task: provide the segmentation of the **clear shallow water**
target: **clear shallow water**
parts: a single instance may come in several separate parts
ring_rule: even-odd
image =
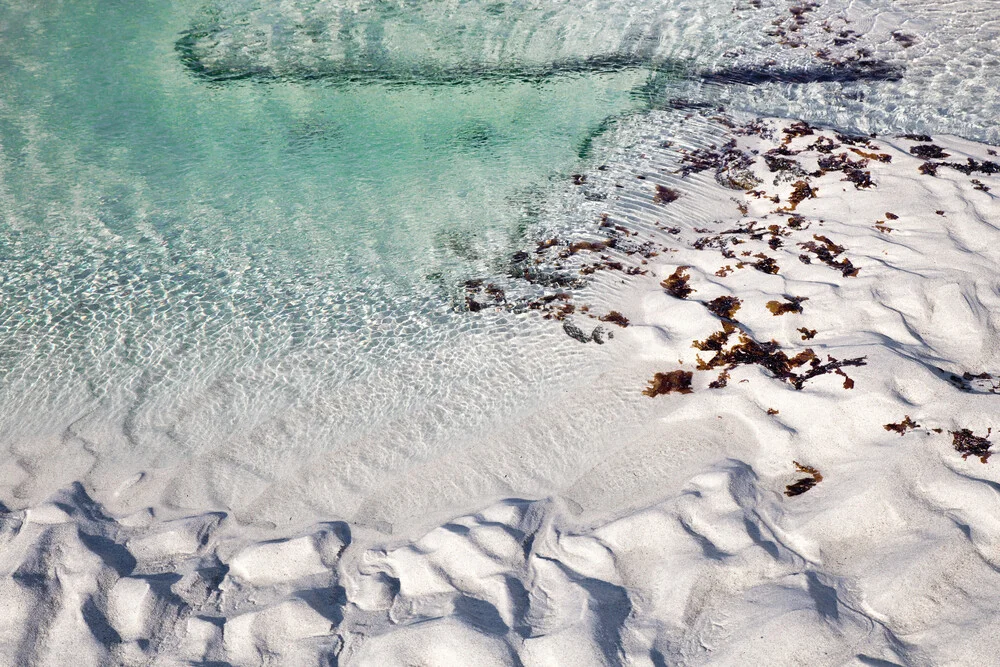
[[[704,83],[698,72],[720,72],[719,82],[775,55],[781,71],[810,72],[813,49],[783,47],[764,33],[791,3],[766,4],[761,12],[710,2],[492,3],[401,3],[387,15],[346,24],[323,14],[333,3],[9,2],[0,9],[0,260],[3,264],[0,316],[0,438],[20,467],[4,494],[26,499],[55,487],[89,472],[109,485],[118,483],[119,467],[136,470],[183,465],[216,488],[215,504],[243,504],[268,485],[329,455],[342,461],[328,494],[378,487],[378,470],[400,470],[501,424],[571,386],[592,360],[590,351],[534,319],[470,317],[454,308],[454,295],[466,277],[503,273],[511,254],[530,244],[539,208],[581,166],[580,149],[608,120],[679,96],[881,131],[958,131],[981,139],[996,131],[989,55],[973,43],[944,80],[933,63],[945,61],[928,6],[910,2],[894,15],[882,3],[829,5],[808,32],[824,36],[821,21],[852,20],[866,46],[915,75],[900,82],[767,82],[757,86]],[[187,62],[177,40],[207,26],[216,34],[198,58],[235,57],[229,70],[251,74],[237,81],[212,81]],[[920,43],[906,50],[885,36],[898,27],[923,31]]]
[[[560,173],[576,165],[581,145],[605,118],[639,106],[631,91],[647,77],[639,70],[552,79],[452,86],[305,86],[294,82],[208,86],[191,75],[176,55],[173,42],[196,8],[148,3],[141,8],[98,2],[5,7],[1,110],[3,225],[0,250],[4,268],[0,331],[4,441],[16,450],[29,440],[70,439],[100,455],[164,465],[235,442],[255,442],[234,456],[250,464],[266,449],[270,467],[293,451],[331,448],[413,410],[420,415],[391,429],[418,448],[428,424],[470,423],[479,417],[462,411],[481,404],[483,370],[504,386],[517,387],[529,369],[539,382],[546,378],[508,342],[513,326],[489,327],[454,310],[453,292],[469,276],[500,272],[531,230],[527,212]]]

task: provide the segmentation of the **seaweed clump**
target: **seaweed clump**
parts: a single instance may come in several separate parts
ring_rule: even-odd
[[[910,147],[909,152],[913,155],[924,160],[939,159],[944,159],[950,157],[950,154],[946,153],[941,147],[933,144],[924,144]]]
[[[810,198],[815,198],[818,189],[814,188],[805,180],[800,180],[793,183],[793,190],[788,199],[790,206],[785,210],[794,211],[800,203]]]
[[[912,430],[920,427],[920,425],[912,420],[909,415],[905,415],[904,420],[898,423],[885,424],[883,427],[886,431],[896,432],[901,436],[906,434],[907,430]]]
[[[815,467],[803,465],[796,461],[792,461],[796,468],[797,472],[808,474],[809,476],[800,479],[790,485],[786,486],[785,495],[789,497],[800,495],[811,489],[824,479],[822,475]]]
[[[760,343],[741,330],[738,343],[725,351],[725,346],[736,328],[727,322],[723,322],[723,330],[712,335],[704,341],[695,341],[693,346],[704,351],[714,351],[715,355],[707,361],[698,358],[698,370],[711,370],[720,368],[727,372],[743,365],[759,365],[778,379],[789,383],[797,390],[801,390],[808,380],[833,372],[844,377],[844,389],[853,389],[854,381],[841,369],[845,367],[866,365],[865,357],[841,360],[828,356],[825,364],[810,347],[789,358],[776,341]]]
[[[696,290],[687,285],[690,277],[687,272],[690,266],[681,266],[676,269],[674,273],[661,282],[661,286],[670,294],[676,298],[681,299],[685,299]]]
[[[774,316],[779,316],[788,313],[802,313],[803,311],[801,304],[809,298],[807,297],[799,297],[784,295],[786,300],[784,303],[774,300],[768,302],[766,306]]]
[[[812,236],[819,244],[813,241],[799,243],[800,247],[816,255],[818,259],[829,266],[840,270],[845,277],[856,277],[859,271],[848,258],[836,259],[844,252],[845,248],[835,243],[825,236],[821,235]],[[812,258],[804,253],[798,257],[803,263],[810,264]]]
[[[674,189],[662,185],[656,184],[655,189],[654,202],[660,204],[670,203],[676,201],[680,196],[680,192]]]
[[[715,315],[723,319],[734,320],[735,313],[740,309],[742,302],[738,297],[732,296],[720,296],[706,304],[706,308]]]
[[[610,311],[609,313],[598,318],[601,321],[615,324],[623,328],[627,327],[629,324],[629,319],[617,311]]]
[[[693,378],[693,373],[689,371],[678,370],[665,373],[656,373],[650,382],[650,386],[643,391],[643,394],[650,397],[667,394],[675,392],[683,394],[688,394],[692,393],[691,385]]]
[[[963,391],[981,393],[1000,394],[1000,376],[994,376],[986,372],[975,374],[965,371],[962,376],[950,375],[949,380],[955,387]]]
[[[985,437],[976,436],[970,429],[961,429],[957,431],[952,431],[954,449],[962,454],[962,458],[966,459],[970,456],[975,456],[979,457],[982,463],[986,463],[993,452],[989,452],[991,444],[988,438],[991,432],[991,428],[989,428]]]

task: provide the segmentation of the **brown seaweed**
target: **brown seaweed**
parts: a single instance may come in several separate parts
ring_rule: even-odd
[[[811,476],[807,477],[801,478],[792,484],[786,486],[785,495],[789,497],[800,495],[811,489],[823,480],[822,474],[814,467],[803,465],[796,461],[792,461],[797,471]]]
[[[906,434],[907,430],[912,430],[920,427],[920,425],[912,420],[909,415],[905,415],[903,420],[898,423],[892,423],[886,424],[882,427],[887,431],[896,432],[901,436]]]
[[[952,431],[954,449],[962,454],[962,458],[966,459],[970,456],[975,456],[979,457],[982,463],[986,463],[992,453],[989,451],[991,444],[988,438],[991,433],[991,428],[989,428],[985,437],[976,436],[971,430],[963,428],[957,431]]]
[[[691,268],[690,266],[679,266],[672,274],[661,282],[661,286],[670,294],[676,298],[681,299],[685,299],[696,290],[688,286],[689,277],[687,270]]]
[[[755,269],[761,272],[769,274],[776,274],[779,272],[780,268],[774,259],[769,257],[763,257],[763,258],[751,264]]]
[[[734,296],[720,296],[706,304],[706,308],[711,312],[717,316],[725,319],[734,320],[734,315],[740,308],[742,304],[742,300]]]
[[[624,328],[629,326],[629,319],[617,311],[611,311],[607,314],[599,317],[600,321],[612,323]]]
[[[783,210],[794,211],[801,202],[807,199],[816,197],[818,189],[812,187],[806,180],[801,180],[793,183],[793,192],[789,195],[788,199],[790,206]]]
[[[658,184],[654,187],[656,192],[653,199],[655,203],[664,204],[676,201],[680,196],[680,192],[674,189]]]
[[[950,154],[946,153],[941,147],[933,144],[923,144],[910,147],[909,152],[913,155],[924,160],[943,159],[950,157]]]
[[[675,392],[683,394],[689,394],[693,392],[690,387],[693,377],[693,373],[689,371],[677,370],[666,373],[656,373],[650,382],[650,386],[643,391],[644,395],[651,397],[668,394]]]
[[[799,297],[784,295],[786,302],[783,303],[775,300],[770,301],[765,305],[773,315],[778,316],[788,313],[802,313],[803,311],[801,304],[809,298],[807,297]]]
[[[830,373],[836,373],[845,376],[845,389],[853,388],[854,382],[841,370],[845,367],[866,365],[865,357],[841,360],[828,356],[826,363],[822,362],[812,349],[808,348],[789,358],[776,341],[760,343],[741,330],[738,343],[726,351],[725,346],[736,327],[723,321],[723,330],[714,334],[704,341],[694,341],[693,346],[704,351],[714,351],[715,355],[707,361],[698,357],[698,370],[709,370],[720,368],[731,370],[742,365],[759,365],[776,378],[789,383],[797,390],[801,390],[810,379]]]
[[[856,277],[860,270],[855,267],[849,259],[845,258],[840,260],[835,259],[844,252],[845,248],[836,244],[827,237],[822,235],[814,235],[813,238],[821,244],[811,241],[798,244],[802,248],[815,254],[818,259],[829,266],[840,270],[845,277]],[[800,255],[799,259],[807,264],[811,262],[811,258],[807,255]]]

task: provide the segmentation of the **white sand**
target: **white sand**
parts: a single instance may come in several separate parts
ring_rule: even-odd
[[[575,299],[597,314],[618,310],[632,322],[598,352],[614,357],[614,377],[589,378],[579,389],[598,392],[602,381],[630,387],[594,419],[622,433],[619,443],[580,460],[573,446],[535,442],[566,470],[520,486],[541,500],[502,500],[429,529],[440,514],[462,514],[469,501],[452,481],[490,459],[482,454],[428,461],[409,473],[438,504],[413,496],[405,524],[364,521],[319,523],[302,530],[247,526],[225,511],[184,514],[168,506],[111,516],[77,484],[40,504],[0,514],[0,665],[356,664],[365,665],[992,664],[1000,648],[993,621],[1000,608],[1000,479],[995,462],[956,452],[951,432],[969,428],[979,437],[995,426],[1000,378],[952,379],[965,373],[1000,375],[1000,204],[1000,176],[938,167],[937,176],[922,174],[910,147],[927,142],[882,137],[852,147],[828,130],[790,139],[784,171],[770,171],[762,154],[783,144],[790,121],[762,121],[756,134],[727,129],[730,119],[663,112],[626,121],[609,143],[621,146],[560,204],[592,222],[604,211],[613,222],[672,249],[639,265],[639,255],[608,254],[650,272],[634,278],[600,271],[596,285]],[[791,357],[810,347],[821,361],[864,357],[865,365],[843,368],[855,387],[834,372],[813,378],[798,390],[758,364],[735,367],[725,388],[708,388],[721,370],[695,371],[697,354],[709,361],[714,353],[691,348],[722,326],[703,304],[721,295],[743,300],[735,316],[745,334],[762,343],[773,340]],[[749,180],[747,171],[710,168],[681,178],[686,152],[733,138],[746,157],[760,197],[719,183]],[[860,155],[889,155],[889,163],[867,158],[873,187],[857,189],[839,170],[816,176],[818,158]],[[754,220],[762,237],[731,246],[735,259],[695,243]],[[693,371],[692,394],[642,395],[655,372]],[[989,147],[951,137],[934,137],[953,163],[994,160]],[[680,266],[689,266],[691,295],[678,300],[659,285]],[[818,469],[823,481],[799,496],[785,496],[786,487],[805,476],[792,461]],[[850,260],[858,275],[826,265],[802,243],[844,248],[832,261]],[[796,206],[796,230],[782,212],[797,181],[807,181],[816,194]],[[765,304],[803,296],[802,312],[773,316]],[[774,276],[751,267],[759,252],[781,267]],[[920,425],[900,435],[883,427],[907,416]],[[687,123],[691,145],[663,145],[677,136],[676,122]],[[677,201],[657,204],[655,185],[677,189]],[[822,136],[839,145],[825,153],[809,148]],[[577,312],[572,321],[589,331],[595,323]],[[623,416],[642,413],[645,423],[626,423]],[[804,342],[798,328],[817,331]]]

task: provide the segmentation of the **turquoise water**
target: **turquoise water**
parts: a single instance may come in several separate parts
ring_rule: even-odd
[[[466,278],[503,272],[512,253],[526,244],[532,230],[531,209],[580,162],[579,149],[607,117],[641,107],[633,92],[649,75],[641,69],[448,85],[330,85],[327,81],[207,84],[182,64],[174,43],[200,9],[200,4],[95,2],[7,3],[0,10],[0,192],[3,301],[0,305],[1,419],[7,445],[29,438],[78,437],[105,456],[127,451],[164,463],[226,443],[254,429],[282,431],[273,438],[335,448],[350,423],[360,430],[422,400],[441,407],[446,377],[465,363],[496,369],[500,377],[525,371],[505,362],[504,344],[468,342],[483,332],[482,320],[455,312],[454,296]],[[467,390],[456,406],[474,402]]]

